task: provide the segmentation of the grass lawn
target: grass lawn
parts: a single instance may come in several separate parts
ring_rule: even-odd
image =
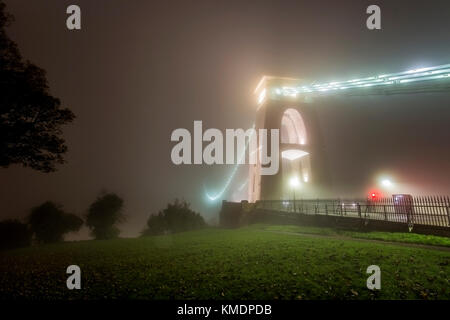
[[[439,246],[450,247],[450,238],[431,235],[425,235],[412,233],[390,232],[361,232],[342,230],[338,230],[330,228],[325,228],[291,225],[268,225],[270,226],[260,225],[260,228],[267,231],[300,233],[309,234],[316,234],[332,236],[341,236],[359,239],[382,240],[392,242],[399,242],[421,244]]]
[[[57,299],[111,299],[115,298],[140,299],[449,299],[450,253],[440,250],[408,247],[382,243],[372,243],[343,239],[315,237],[269,232],[264,228],[291,228],[259,225],[233,230],[209,229],[172,235],[131,239],[73,242],[14,250],[0,253],[0,298]],[[72,264],[79,265],[82,271],[82,289],[69,291],[66,287],[66,267]],[[366,267],[374,264],[381,268],[381,291],[371,291],[366,288]]]

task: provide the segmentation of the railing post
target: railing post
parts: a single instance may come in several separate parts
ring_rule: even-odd
[[[359,203],[357,203],[357,209],[359,218],[361,218],[361,208]]]
[[[386,205],[383,205],[384,215],[386,222],[387,220],[387,216]]]
[[[450,206],[447,205],[446,208],[448,220],[448,224],[450,227]]]
[[[408,227],[411,223],[411,210],[408,208],[404,208],[406,209],[407,221],[407,222]]]

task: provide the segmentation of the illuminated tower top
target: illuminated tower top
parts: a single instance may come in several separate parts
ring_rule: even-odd
[[[259,107],[267,98],[273,99],[277,99],[281,98],[280,93],[282,88],[295,88],[302,85],[307,84],[303,80],[292,78],[283,77],[267,76],[266,75],[261,78],[254,92],[257,98],[257,102]],[[288,97],[288,95],[285,96]]]

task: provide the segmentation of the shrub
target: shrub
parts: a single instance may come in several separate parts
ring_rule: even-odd
[[[166,208],[155,215],[150,216],[147,222],[147,229],[143,231],[142,235],[156,235],[168,233],[174,233],[197,229],[207,226],[202,216],[190,209],[190,205],[185,201],[179,201],[177,198],[173,203],[169,203]]]
[[[99,196],[90,206],[86,219],[86,224],[91,230],[91,234],[97,239],[110,239],[118,237],[120,232],[116,225],[126,219],[122,212],[123,205],[123,201],[120,197],[113,193],[108,193]]]
[[[76,215],[64,212],[61,205],[56,204],[50,201],[48,201],[38,206],[33,208],[28,220],[30,225],[31,230],[38,242],[43,243],[48,243],[63,241],[63,235],[69,232],[78,231],[83,224],[83,220]]]

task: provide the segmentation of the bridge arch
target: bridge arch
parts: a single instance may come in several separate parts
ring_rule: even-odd
[[[308,135],[304,119],[302,116],[300,111],[295,107],[287,107],[282,111],[280,128],[281,174],[282,178],[281,179],[282,183],[281,187],[282,191],[282,197],[286,199],[292,198],[292,190],[288,183],[294,177],[301,181],[301,186],[303,192],[311,177],[310,156],[308,148]]]
[[[281,143],[292,144],[305,145],[307,142],[307,136],[305,124],[303,119],[298,110],[291,108],[287,108],[284,112],[282,116],[281,123]]]

